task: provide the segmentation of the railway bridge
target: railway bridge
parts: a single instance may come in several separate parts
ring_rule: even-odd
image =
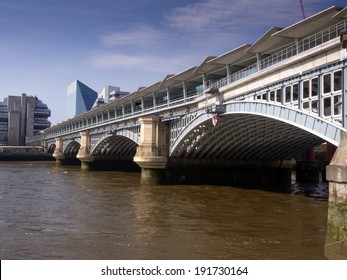
[[[328,150],[340,143],[340,133],[347,130],[345,97],[347,73],[347,53],[343,46],[342,35],[347,28],[346,9],[332,7],[287,28],[271,28],[252,45],[245,44],[217,57],[207,57],[199,66],[190,68],[178,74],[168,75],[161,81],[147,87],[140,88],[135,92],[56,125],[44,131],[44,140],[47,151],[54,152],[54,157],[61,162],[74,158],[80,160],[84,169],[102,160],[113,160],[120,162],[133,161],[142,168],[143,179],[154,176],[159,171],[171,165],[186,166],[190,164],[201,165],[212,162],[215,166],[235,164],[239,165],[252,163],[256,165],[289,166],[298,155],[317,145],[327,142]]]
[[[290,176],[290,170],[298,155],[307,152],[315,146],[324,144],[330,155],[339,146],[327,170],[327,178],[330,182],[329,212],[332,232],[331,242],[327,245],[326,254],[331,257],[333,252],[345,250],[346,231],[345,226],[346,215],[341,212],[342,208],[346,210],[347,192],[347,136],[346,101],[347,81],[347,8],[332,7],[286,28],[272,27],[252,45],[245,44],[217,57],[209,56],[198,66],[192,67],[178,74],[167,75],[163,80],[146,87],[141,87],[137,91],[49,128],[44,131],[45,148],[60,162],[77,158],[86,169],[102,161],[109,161],[123,165],[134,163],[141,168],[141,181],[152,183],[164,176],[169,176],[167,170],[180,171],[173,174],[183,181],[187,179],[184,171],[190,168],[195,172],[196,178],[207,178],[216,172],[208,172],[209,168],[226,171],[228,177],[236,180],[238,176],[264,180]],[[261,170],[261,179],[256,173]]]

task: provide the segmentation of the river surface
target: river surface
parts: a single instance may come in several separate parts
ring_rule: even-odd
[[[239,188],[230,186],[190,185],[140,186],[140,174],[115,172],[93,172],[81,171],[79,167],[67,166],[57,166],[53,163],[16,163],[0,162],[0,259],[7,259],[324,259],[324,248],[326,232],[327,206],[326,194],[327,186],[323,184],[316,186],[293,186],[280,189]]]

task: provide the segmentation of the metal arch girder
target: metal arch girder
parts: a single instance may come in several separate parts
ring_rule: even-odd
[[[66,147],[70,145],[69,144],[73,142],[78,142],[76,143],[81,144],[81,139],[79,138],[74,138],[72,139],[63,139],[63,149],[64,151]]]
[[[279,121],[284,122],[304,130],[316,136],[337,146],[340,141],[340,131],[347,131],[338,125],[320,118],[317,116],[311,115],[303,111],[282,105],[253,101],[233,101],[231,102],[225,103],[226,107],[226,111],[224,115],[239,114],[257,115],[274,119]],[[175,140],[170,147],[170,157],[174,154],[182,142],[191,132],[194,129],[199,125],[205,122],[211,118],[211,114],[204,113],[202,114],[198,114],[196,118],[189,123],[181,132],[179,136]]]
[[[81,143],[81,139],[79,138],[75,138],[74,140],[64,141],[63,144],[63,154],[67,154],[67,152],[71,149],[68,147],[74,147],[76,144],[77,143],[80,147]]]
[[[258,115],[275,119],[293,125],[319,137],[332,144],[338,146],[340,139],[340,132],[346,130],[340,126],[331,122],[310,114],[304,111],[282,105],[253,101],[236,101],[232,102],[226,103],[226,114],[238,114],[242,113]]]
[[[128,147],[133,145],[134,142],[130,142],[127,138],[123,137],[117,137],[116,135],[117,140],[109,143],[108,149],[110,149],[106,152],[110,152],[106,155],[119,156],[120,152],[123,151],[128,150]]]
[[[130,131],[126,129],[121,129],[123,130],[119,130],[115,131],[115,135],[122,136],[123,136],[131,140],[137,144],[141,143],[140,142],[140,138],[138,134],[137,136],[137,134]]]
[[[50,141],[46,141],[44,144],[44,146],[46,150],[46,151],[50,151],[52,149],[53,145],[55,150],[56,143],[55,139],[51,139]]]
[[[112,137],[116,135],[118,136],[122,136],[129,139],[138,145],[140,140],[139,136],[137,134],[130,131],[126,129],[119,129],[121,130],[117,130],[110,132],[105,132],[99,139],[91,148],[91,154],[94,154],[99,145],[106,139]]]
[[[56,144],[54,143],[48,143],[47,145],[46,152],[49,153],[51,153],[49,152],[53,153],[56,147]]]
[[[52,138],[46,141],[45,142],[45,143],[47,147],[52,145],[53,144],[57,143],[56,142],[54,138]]]
[[[170,146],[170,156],[175,152],[179,145],[191,131],[193,129],[200,124],[201,124],[208,120],[208,118],[209,120],[211,115],[206,113],[197,114],[196,118],[190,121],[185,128],[181,131],[179,135],[175,140]]]

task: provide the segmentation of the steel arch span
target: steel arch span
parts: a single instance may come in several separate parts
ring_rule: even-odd
[[[171,143],[170,152],[170,157],[213,158],[265,159],[280,159],[291,158],[299,153],[307,150],[313,146],[327,141],[337,146],[340,140],[340,132],[345,130],[340,126],[300,110],[280,105],[253,101],[238,101],[226,103],[226,113],[219,116],[217,125],[213,126],[211,119],[212,115],[205,113],[199,114],[183,128],[177,138]]]
[[[57,144],[53,143],[49,145],[47,149],[46,153],[51,154],[53,154],[56,147],[56,145]]]
[[[77,155],[79,149],[81,145],[80,139],[73,139],[75,140],[71,140],[65,143],[64,142],[63,150],[63,154],[68,155]]]
[[[95,156],[112,157],[133,157],[136,151],[138,145],[139,137],[134,133],[124,129],[120,130],[110,133],[106,133],[101,136],[92,147],[91,151],[91,155]]]
[[[104,140],[113,136],[121,136],[128,139],[132,142],[133,142],[137,145],[139,145],[139,141],[140,141],[139,137],[137,134],[126,129],[119,129],[121,130],[117,130],[110,132],[104,133],[104,134],[100,136],[98,135],[95,136],[96,138],[95,144],[92,144],[91,150],[91,154],[95,153],[96,150],[100,144],[104,142]]]

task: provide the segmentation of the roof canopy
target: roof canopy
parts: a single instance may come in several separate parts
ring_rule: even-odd
[[[341,20],[340,19],[333,17],[344,8],[334,6],[323,11],[305,19],[282,30],[272,35],[272,36],[285,37],[289,38],[298,39],[306,37],[319,31]]]

